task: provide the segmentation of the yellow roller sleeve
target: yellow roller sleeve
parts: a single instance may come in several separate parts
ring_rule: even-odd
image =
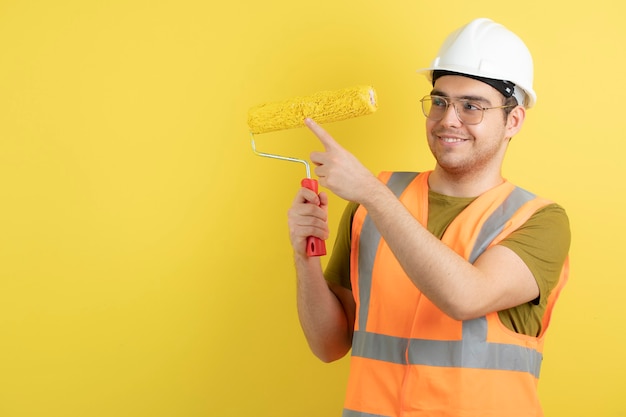
[[[297,97],[282,101],[261,104],[250,109],[248,115],[248,123],[251,133],[257,134],[304,126],[304,118],[311,118],[320,123],[332,122],[370,114],[377,110],[377,98],[375,90],[370,86],[357,86],[339,90],[318,92],[310,95]]]

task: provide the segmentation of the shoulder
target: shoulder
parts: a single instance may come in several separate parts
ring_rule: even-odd
[[[525,242],[541,248],[548,246],[559,248],[559,256],[564,258],[569,250],[571,235],[570,225],[568,216],[564,208],[560,205],[556,203],[549,203],[536,211],[530,216],[526,222],[502,242],[513,240],[521,242]]]
[[[507,247],[512,250],[522,259],[532,272],[538,284],[542,297],[549,293],[556,284],[570,248],[571,234],[568,216],[563,207],[556,203],[551,203],[539,209],[520,227],[499,244]]]
[[[563,241],[567,241],[569,249],[569,243],[571,236],[569,218],[564,208],[557,203],[550,203],[536,211],[520,229],[530,229],[540,231],[542,230],[551,232],[556,237]]]
[[[559,204],[549,199],[543,198],[520,187],[515,188],[525,194],[527,200],[535,200],[536,204],[533,212],[515,233],[528,233],[533,235],[537,234],[548,233],[559,241],[567,246],[566,250],[569,250],[569,244],[571,236],[569,218],[564,208]]]

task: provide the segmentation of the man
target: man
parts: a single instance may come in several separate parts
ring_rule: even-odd
[[[338,360],[352,348],[351,367],[343,416],[364,416],[542,416],[537,389],[545,333],[556,298],[566,280],[570,233],[567,215],[561,207],[509,183],[500,172],[510,139],[521,130],[528,109],[535,103],[532,59],[524,43],[506,28],[488,19],[476,19],[448,36],[431,66],[422,71],[434,84],[430,94],[422,99],[428,144],[436,162],[433,170],[420,173],[383,173],[376,177],[311,119],[305,122],[326,149],[311,155],[320,184],[348,202],[328,266],[323,272],[318,258],[306,256],[306,237],[312,235],[326,240],[329,234],[326,220],[327,195],[302,188],[287,215],[296,265],[298,311],[303,331],[314,354],[324,361]]]

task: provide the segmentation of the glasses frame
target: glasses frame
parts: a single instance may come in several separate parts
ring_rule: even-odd
[[[517,106],[516,104],[504,105],[500,106],[488,107],[483,107],[479,104],[475,105],[480,108],[481,112],[479,121],[474,123],[468,123],[462,119],[457,107],[453,101],[472,102],[472,100],[466,99],[459,99],[453,98],[437,95],[427,95],[420,99],[423,115],[428,119],[434,121],[439,121],[443,119],[448,111],[451,104],[454,108],[457,119],[461,122],[466,125],[476,125],[481,123],[484,118],[484,114],[486,110],[497,109],[501,109],[513,107]],[[442,99],[446,104],[446,109],[442,114],[440,118],[435,118],[426,113],[425,105],[424,101],[430,101],[432,102],[433,98]]]

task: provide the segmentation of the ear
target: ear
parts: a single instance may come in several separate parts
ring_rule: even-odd
[[[525,117],[526,112],[523,106],[517,105],[509,114],[507,118],[506,131],[506,137],[511,138],[515,135],[521,130]]]

